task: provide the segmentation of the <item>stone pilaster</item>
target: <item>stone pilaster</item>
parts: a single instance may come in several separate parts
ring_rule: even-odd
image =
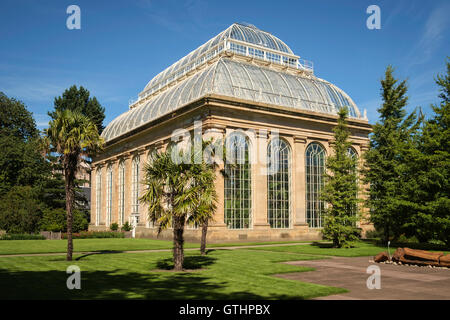
[[[307,140],[306,137],[300,136],[293,136],[293,161],[292,165],[293,173],[293,185],[292,183],[293,191],[292,189],[293,198],[294,212],[293,210],[294,217],[293,221],[295,226],[306,226],[306,182],[305,159],[305,153]]]
[[[253,180],[252,184],[253,206],[253,214],[254,218],[253,225],[253,229],[267,229],[271,227],[268,222],[267,197],[268,193],[267,188],[267,157],[268,135],[268,131],[264,129],[255,131],[255,137],[253,147],[256,152],[253,153],[255,156],[252,163],[252,176]]]
[[[96,197],[97,179],[96,179],[98,168],[97,164],[92,168],[91,175],[91,225],[96,225],[97,227],[98,223],[96,215],[96,205],[97,201]]]
[[[124,164],[125,168],[124,181],[124,191],[125,189],[124,196],[124,223],[128,221],[129,221],[130,214],[132,209],[131,204],[131,199],[132,177],[132,158],[131,153],[126,153],[124,156]]]

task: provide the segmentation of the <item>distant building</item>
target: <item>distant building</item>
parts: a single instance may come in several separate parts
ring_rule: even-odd
[[[91,203],[91,168],[90,164],[85,161],[81,161],[78,166],[76,176],[75,174],[75,179],[79,181],[80,181],[79,186],[82,192],[87,200],[87,205],[86,209],[90,209]]]
[[[229,152],[239,160],[237,165],[223,164],[228,175],[217,174],[218,207],[208,233],[209,241],[319,239],[324,203],[318,198],[322,187],[326,156],[330,154],[333,141],[333,128],[337,122],[337,113],[340,107],[348,107],[352,146],[349,152],[358,157],[367,149],[371,129],[367,119],[345,92],[329,82],[315,76],[312,63],[301,59],[280,39],[251,25],[234,24],[154,77],[130,106],[129,110],[112,121],[102,134],[106,141],[105,150],[93,160],[93,170],[90,230],[104,230],[113,222],[122,223],[133,220],[137,222],[136,236],[156,237],[157,229],[147,220],[147,207],[138,201],[144,187],[140,182],[143,177],[143,169],[149,154],[155,150],[164,150],[171,141],[173,131],[181,128],[193,133],[195,121],[201,121],[203,131],[208,136],[230,142]],[[200,239],[200,230],[188,227],[185,233],[186,239]],[[268,167],[275,159],[280,167],[271,174]],[[162,232],[162,237],[172,237],[172,230]],[[370,226],[360,223],[361,228],[366,229]]]

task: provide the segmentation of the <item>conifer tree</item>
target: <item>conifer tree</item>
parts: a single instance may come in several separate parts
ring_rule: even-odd
[[[393,76],[393,66],[388,66],[385,72],[385,78],[381,80],[381,93],[383,104],[378,110],[380,114],[380,119],[373,127],[370,144],[370,150],[365,153],[365,167],[363,171],[365,176],[365,181],[369,186],[367,205],[370,209],[370,220],[374,223],[375,229],[383,231],[383,240],[387,242],[391,234],[396,238],[401,234],[407,213],[402,207],[402,190],[401,186],[402,166],[402,152],[413,125],[417,120],[414,113],[405,119],[405,109],[408,99],[406,95],[407,89],[406,81],[398,82]]]
[[[350,153],[351,143],[349,139],[350,132],[347,126],[347,120],[348,112],[347,108],[342,108],[339,112],[339,117],[337,126],[333,129],[335,141],[333,147],[334,153],[327,158],[324,189],[322,193],[322,199],[327,202],[324,219],[324,226],[322,232],[325,239],[332,240],[334,247],[347,247],[351,246],[351,241],[357,240],[357,232],[356,223],[359,219],[358,208],[358,177],[357,158]]]
[[[447,74],[437,76],[436,82],[440,88],[440,105],[431,105],[434,112],[432,117],[424,123],[422,134],[418,140],[418,146],[407,161],[409,169],[408,174],[412,179],[407,195],[412,203],[409,218],[406,224],[406,236],[416,236],[421,243],[433,239],[442,241],[450,246],[450,61],[447,59]]]

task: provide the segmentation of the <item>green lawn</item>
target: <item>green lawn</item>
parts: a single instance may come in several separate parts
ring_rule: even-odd
[[[344,289],[330,287],[272,277],[274,273],[309,271],[314,269],[283,264],[280,261],[314,259],[318,258],[305,255],[289,254],[278,252],[265,252],[253,250],[241,249],[237,250],[212,250],[204,258],[196,252],[186,252],[186,267],[198,270],[179,273],[154,270],[171,268],[171,252],[133,253],[117,253],[81,255],[75,255],[72,262],[65,261],[63,256],[11,257],[0,258],[0,282],[3,290],[0,290],[0,299],[171,299],[303,299],[346,292]],[[67,275],[65,271],[68,265],[78,265],[81,270],[81,290],[67,290],[66,285]]]
[[[107,238],[105,239],[74,239],[74,252],[107,251],[131,251],[157,249],[172,249],[172,241],[164,240],[147,239],[115,238]],[[67,240],[0,240],[0,255],[11,254],[51,253],[62,253],[67,251]],[[282,242],[248,243],[242,242],[238,243],[214,244],[208,244],[208,247],[231,246],[240,246],[247,245],[291,243],[292,242]],[[185,242],[185,248],[199,248],[199,244]]]
[[[172,248],[172,241],[148,239],[114,238],[109,238],[105,239],[74,239],[74,251],[77,252],[100,251],[114,251],[137,250],[160,249],[168,249]],[[67,240],[2,240],[0,243],[0,254],[15,254],[38,253],[53,253],[66,252],[67,248]],[[198,247],[198,244],[185,243],[185,248]]]
[[[386,251],[387,253],[387,247],[386,247],[368,242],[356,242],[354,248],[332,248],[330,243],[317,243],[301,245],[283,246],[275,247],[253,248],[248,249],[255,250],[262,250],[276,252],[281,252],[303,254],[314,254],[330,256],[350,257],[369,256],[374,256],[381,252]],[[390,253],[393,254],[397,247],[390,247]]]
[[[378,246],[370,243],[362,242],[357,242],[355,248],[331,248],[331,245],[326,243],[318,243],[302,245],[285,246],[275,247],[255,248],[251,248],[251,250],[264,250],[276,252],[284,252],[306,254],[314,254],[332,256],[348,257],[369,256],[373,256],[383,251],[387,251],[387,247]],[[391,255],[395,250],[395,248],[391,248]]]

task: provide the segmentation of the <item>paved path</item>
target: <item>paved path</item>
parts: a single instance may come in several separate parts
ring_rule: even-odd
[[[343,288],[347,289],[351,292],[347,293],[316,298],[318,300],[350,300],[357,299],[376,300],[380,299],[385,300],[397,300],[401,299],[412,300],[416,299],[427,300],[431,299],[436,300],[450,300],[450,269],[442,269],[373,263],[368,261],[373,257],[358,257],[354,258],[332,257],[331,259],[321,260],[295,261],[286,263],[293,265],[315,267],[315,271],[275,275],[278,277],[293,280]],[[366,283],[367,279],[371,274],[366,273],[367,267],[371,265],[375,265],[380,267],[381,273],[381,289],[368,289]]]
[[[224,249],[232,250],[236,249],[240,249],[260,247],[274,247],[283,246],[300,245],[304,245],[313,244],[310,242],[303,242],[299,243],[291,243],[273,244],[253,245],[231,246],[209,247],[208,246],[207,250]],[[161,252],[165,252],[172,251],[172,249],[151,249],[147,250],[129,250],[121,251],[123,250],[100,251],[72,252],[75,256],[79,254],[84,255],[97,254],[120,253],[138,253]],[[40,256],[51,256],[66,255],[66,252],[60,252],[56,253],[41,253],[19,254],[6,254],[0,255],[0,258],[9,257],[17,257]],[[185,251],[199,250],[199,248],[184,248]],[[315,256],[312,254],[307,254],[310,256]]]

